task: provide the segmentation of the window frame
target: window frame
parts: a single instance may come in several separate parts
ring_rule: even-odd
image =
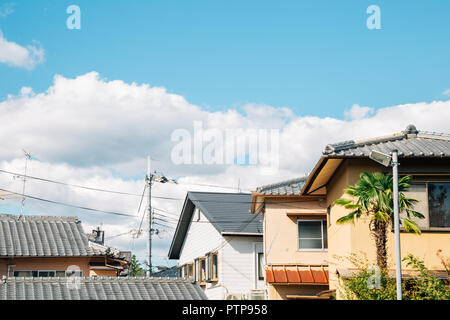
[[[193,268],[194,270],[193,265],[193,263],[189,263],[185,264],[187,265],[187,278],[192,279],[193,279],[194,275]]]
[[[257,252],[257,272],[258,280],[260,281],[264,281],[265,279],[265,268],[264,257],[264,253],[262,252]],[[260,258],[261,256],[263,261],[262,265],[261,266]],[[260,271],[262,275],[261,277],[260,275]]]
[[[218,259],[218,252],[216,251],[212,252],[210,252],[210,281],[215,282],[219,281],[218,280],[218,273],[219,275],[218,269],[219,271],[218,264],[219,266]],[[213,257],[216,257],[216,273],[214,276],[213,267]]]
[[[206,261],[206,257],[200,257],[199,260],[199,284],[202,285],[206,285],[207,277],[207,270]],[[203,271],[202,262],[203,260],[205,265],[204,272],[204,278],[202,272]]]
[[[324,227],[328,229],[327,222],[327,218],[325,217],[319,217],[321,218],[313,219],[304,219],[298,218],[297,221],[297,250],[303,252],[327,252],[328,250],[328,240],[327,242],[327,246],[325,249],[324,232]],[[300,240],[299,223],[304,222],[316,222],[318,221],[322,222],[321,223],[321,236],[322,248],[300,248]],[[318,240],[320,238],[310,238]],[[305,239],[310,239],[308,238],[302,238]],[[328,231],[327,234],[328,236]]]
[[[194,281],[199,282],[200,278],[200,274],[199,271],[200,273],[199,269],[200,271],[199,264],[199,258],[195,258],[197,259],[194,259]]]
[[[432,184],[450,185],[450,182],[446,181],[437,181],[429,180],[431,181],[421,182],[415,182],[415,184],[425,184],[425,187],[426,195],[425,195],[427,203],[426,204],[428,216],[428,230],[431,231],[450,231],[450,226],[446,227],[431,226],[431,220],[430,199],[429,195],[430,195],[429,185]]]

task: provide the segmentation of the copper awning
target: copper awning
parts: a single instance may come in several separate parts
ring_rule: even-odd
[[[329,278],[327,265],[310,265],[288,264],[272,264],[266,266],[266,278],[268,283],[281,284],[328,284]]]

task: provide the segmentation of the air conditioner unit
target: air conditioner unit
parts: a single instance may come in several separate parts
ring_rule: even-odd
[[[249,294],[249,300],[265,300],[265,294],[264,290],[251,290]]]

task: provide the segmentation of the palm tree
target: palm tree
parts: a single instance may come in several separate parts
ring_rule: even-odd
[[[387,228],[392,222],[393,214],[393,178],[391,174],[374,173],[362,172],[358,181],[355,186],[348,186],[345,190],[345,194],[352,196],[355,200],[341,198],[333,202],[353,211],[337,220],[338,224],[353,222],[364,214],[371,216],[369,228],[375,240],[377,255],[377,265],[382,269],[387,269],[387,252],[386,248],[387,236],[386,234]],[[398,182],[399,198],[399,212],[405,211],[407,217],[400,221],[403,225],[405,231],[420,234],[421,232],[416,222],[411,219],[411,215],[418,218],[425,218],[422,214],[411,209],[418,200],[406,197],[403,192],[407,190],[410,186],[411,176],[400,177]]]

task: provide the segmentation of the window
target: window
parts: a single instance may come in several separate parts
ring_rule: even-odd
[[[55,277],[56,273],[55,271],[38,271],[38,277]]]
[[[264,280],[264,254],[260,252],[258,254],[258,279],[260,280]]]
[[[200,284],[204,284],[206,281],[206,260],[204,257],[199,259],[200,267],[200,276],[199,280]]]
[[[200,278],[199,273],[200,275],[199,260],[198,258],[194,260],[194,266],[195,272],[194,279],[195,281],[199,281]]]
[[[210,282],[211,278],[211,272],[210,268],[211,264],[211,255],[212,254],[208,253],[205,255],[206,271],[206,281],[209,282]]]
[[[190,262],[187,266],[187,274],[190,279],[193,279],[193,264],[191,263]]]
[[[327,243],[327,229],[326,220],[298,220],[298,246],[299,250],[325,250],[328,248]]]
[[[14,277],[37,277],[38,275],[38,271],[14,271],[13,274]]]
[[[213,252],[210,256],[211,260],[210,266],[211,270],[210,272],[211,276],[211,281],[218,281],[218,256],[217,252]]]
[[[186,264],[182,266],[182,272],[183,278],[188,278],[188,265]]]
[[[14,271],[13,274],[14,277],[65,277],[76,276],[81,277],[82,275],[82,271],[80,270],[72,270],[66,271],[62,270],[56,271],[50,270],[34,270],[32,271]]]
[[[428,183],[428,195],[429,217],[429,227],[439,227],[450,228],[450,183]]]

